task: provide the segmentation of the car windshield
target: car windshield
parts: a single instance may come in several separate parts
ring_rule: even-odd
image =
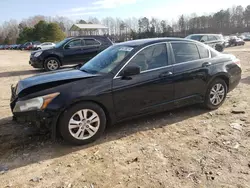
[[[193,40],[200,41],[203,36],[201,35],[193,35],[189,37],[189,38]]]
[[[60,47],[68,41],[71,39],[67,38],[63,40],[57,43],[56,42],[55,48],[59,48]]]
[[[112,71],[133,49],[132,47],[124,46],[120,45],[116,45],[108,48],[93,58],[81,67],[80,70],[91,73],[95,74],[100,73],[108,73]]]

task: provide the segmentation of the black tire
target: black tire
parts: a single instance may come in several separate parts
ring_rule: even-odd
[[[41,50],[40,46],[38,49],[39,50]]]
[[[209,85],[207,89],[206,95],[205,97],[204,106],[209,109],[211,110],[218,109],[224,102],[225,101],[228,89],[226,82],[223,79],[217,78],[213,80]],[[223,99],[219,104],[215,105],[211,102],[210,97],[210,93],[212,89],[216,84],[221,84],[224,88],[224,95]]]
[[[53,57],[48,57],[50,58],[45,59],[44,64],[44,69],[47,71],[54,71],[59,69],[60,67],[60,62],[57,58]],[[52,69],[50,65],[48,64],[52,61],[56,63],[56,67]]]
[[[221,46],[217,46],[216,49],[218,52],[223,52],[224,48]]]
[[[60,117],[58,126],[59,130],[60,133],[64,140],[72,144],[77,145],[82,145],[87,144],[93,142],[99,138],[103,133],[106,127],[106,117],[105,113],[102,108],[98,105],[94,103],[90,102],[82,102],[71,107],[65,111],[64,112]],[[99,127],[96,133],[91,137],[83,140],[79,139],[76,138],[72,136],[69,130],[69,125],[68,125],[71,118],[75,113],[84,109],[89,109],[95,112],[99,116],[100,122]]]

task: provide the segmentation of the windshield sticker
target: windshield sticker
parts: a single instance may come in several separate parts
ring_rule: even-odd
[[[118,50],[120,51],[128,51],[129,52],[133,50],[133,48],[131,47],[123,47]]]

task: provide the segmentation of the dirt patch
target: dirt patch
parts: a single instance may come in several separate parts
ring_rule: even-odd
[[[9,108],[10,88],[11,84],[15,84],[18,80],[41,72],[30,67],[28,63],[29,53],[17,51],[0,51],[0,77],[1,81],[0,106],[0,187],[104,187],[188,187],[193,188],[208,187],[215,188],[219,187],[232,188],[236,187],[241,188],[250,187],[250,120],[249,116],[250,106],[250,45],[248,42],[245,46],[229,48],[225,52],[235,54],[241,61],[243,72],[242,80],[239,86],[229,94],[225,103],[221,108],[215,111],[207,111],[196,105],[175,110],[123,123],[108,129],[101,139],[87,146],[75,147],[69,146],[60,140],[58,144],[50,140],[49,136],[40,134],[38,130],[30,126],[13,123],[11,119],[11,113]],[[240,111],[242,113],[231,113]]]

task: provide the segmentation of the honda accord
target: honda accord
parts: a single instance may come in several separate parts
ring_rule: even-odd
[[[13,118],[17,121],[34,123],[38,126],[47,128],[51,131],[53,136],[61,136],[67,141],[73,144],[80,145],[92,142],[101,136],[107,125],[112,125],[118,122],[144,115],[168,110],[179,107],[196,103],[200,103],[209,109],[216,109],[220,107],[226,98],[227,93],[234,89],[238,84],[241,78],[241,71],[239,59],[232,55],[220,53],[208,46],[200,42],[186,39],[172,38],[157,38],[155,39],[145,39],[125,42],[117,44],[106,49],[85,64],[79,68],[55,71],[38,75],[19,81],[17,85],[12,88],[11,107],[13,114]]]

